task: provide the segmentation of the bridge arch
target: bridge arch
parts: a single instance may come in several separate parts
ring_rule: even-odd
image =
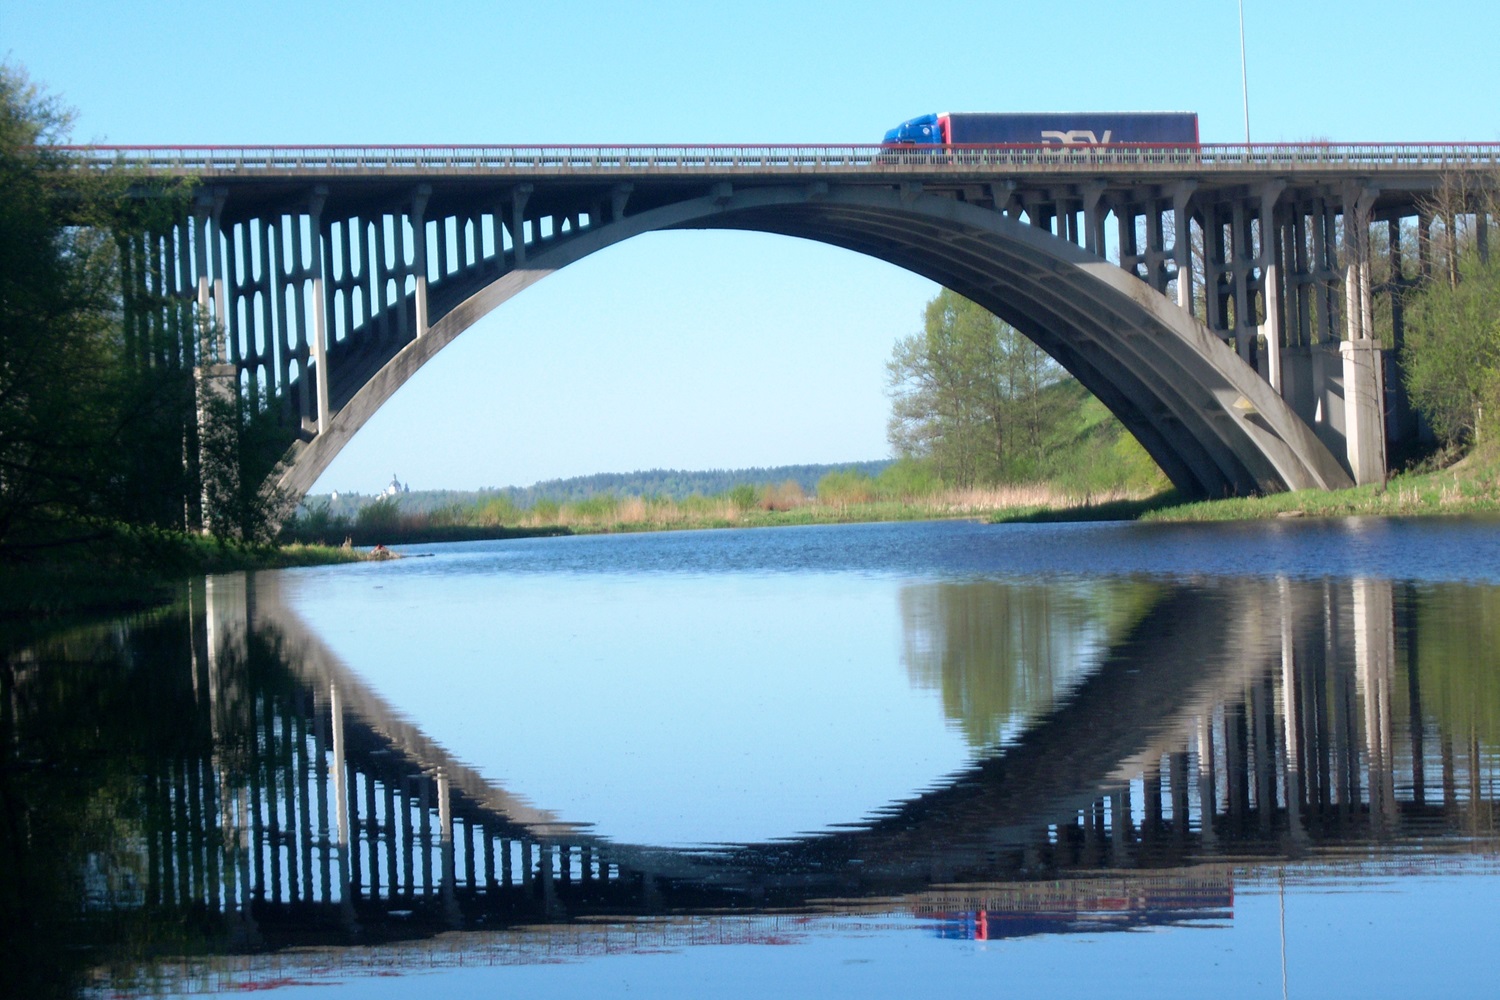
[[[1057,236],[995,211],[908,187],[825,185],[732,188],[723,183],[703,194],[650,207],[537,244],[509,270],[481,273],[433,288],[433,307],[441,318],[391,356],[332,413],[319,434],[296,445],[280,484],[298,496],[305,492],[358,430],[419,368],[487,313],[542,278],[593,253],[646,232],[679,229],[731,229],[800,237],[866,254],[930,278],[986,307],[1033,340],[1115,413],[1182,492],[1195,497],[1352,486],[1350,476],[1305,421],[1219,337],[1136,277]]]

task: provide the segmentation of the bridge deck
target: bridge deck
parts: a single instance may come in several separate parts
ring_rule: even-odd
[[[529,178],[674,176],[711,177],[808,175],[843,180],[895,176],[911,179],[993,178],[998,174],[1020,178],[1063,175],[1210,177],[1218,182],[1321,175],[1346,177],[1353,172],[1396,183],[1406,176],[1430,185],[1434,173],[1500,167],[1500,144],[1344,144],[1296,143],[1288,144],[1173,146],[1007,146],[889,147],[877,145],[653,145],[592,146],[406,145],[234,146],[65,146],[95,168],[126,166],[155,174],[192,175],[216,179],[348,177],[467,176]]]

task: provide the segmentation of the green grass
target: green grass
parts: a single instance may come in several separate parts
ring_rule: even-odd
[[[988,519],[993,523],[1095,520],[1112,519],[1162,522],[1225,521],[1302,517],[1393,516],[1422,516],[1500,513],[1500,454],[1472,454],[1446,468],[1395,474],[1387,483],[1332,491],[1310,490],[1207,501],[1185,502],[1172,490],[1142,499],[1127,499],[1080,506],[1063,506],[1045,509],[997,512]]]
[[[1446,469],[1398,474],[1382,485],[1370,485],[1335,491],[1306,490],[1255,497],[1166,505],[1142,512],[1140,519],[1155,521],[1216,521],[1265,519],[1283,517],[1406,516],[1452,515],[1500,512],[1500,463],[1495,456],[1474,454]]]

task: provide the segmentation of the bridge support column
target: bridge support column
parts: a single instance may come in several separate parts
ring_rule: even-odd
[[[219,361],[227,360],[226,329],[226,306],[224,298],[224,263],[221,245],[221,218],[226,199],[224,192],[218,191],[199,196],[193,212],[195,266],[197,281],[197,302],[200,322],[212,322],[212,342],[199,345],[201,349],[208,349],[209,360]],[[206,359],[199,353],[200,364]]]
[[[1339,348],[1342,357],[1346,444],[1349,469],[1357,484],[1384,483],[1387,473],[1384,408],[1384,358],[1379,342],[1373,339],[1373,302],[1370,278],[1370,249],[1369,230],[1371,209],[1377,192],[1373,188],[1352,186],[1346,191],[1344,207],[1346,248],[1345,305],[1346,335]]]
[[[414,305],[415,313],[415,337],[419,339],[426,334],[429,326],[427,285],[428,281],[427,242],[425,215],[426,206],[431,193],[431,186],[424,184],[418,186],[414,194],[411,209],[411,224],[413,228],[413,269],[415,280]],[[440,220],[440,241],[445,239]]]
[[[1346,441],[1350,469],[1357,484],[1384,483],[1386,476],[1386,456],[1384,442],[1384,392],[1383,353],[1377,341],[1343,341],[1339,346],[1342,358]]]
[[[1196,186],[1195,182],[1188,181],[1175,185],[1172,192],[1174,227],[1174,239],[1173,256],[1177,286],[1177,304],[1187,315],[1193,315],[1193,303],[1194,283],[1190,235],[1191,217],[1189,209],[1191,198]]]
[[[327,350],[327,323],[329,311],[324,279],[325,238],[321,215],[328,188],[320,186],[315,189],[309,205],[309,229],[313,245],[311,261],[313,312],[312,362],[314,367],[316,420],[318,433],[322,435],[327,430],[330,418],[330,398]]]
[[[624,219],[627,204],[634,189],[634,184],[623,183],[614,185],[611,191],[611,221],[618,222]]]
[[[1259,256],[1261,296],[1264,314],[1261,330],[1265,343],[1266,378],[1278,395],[1282,394],[1282,341],[1280,268],[1278,264],[1279,230],[1275,220],[1275,206],[1285,185],[1285,181],[1275,181],[1262,186],[1260,193]]]
[[[1105,257],[1105,224],[1107,212],[1100,212],[1101,200],[1106,188],[1105,183],[1096,180],[1083,186],[1082,190],[1085,233],[1084,234],[1084,246],[1089,252],[1101,257]]]
[[[525,210],[534,186],[529,184],[524,184],[516,187],[512,193],[511,204],[511,233],[515,266],[519,267],[526,262],[526,236],[524,226]]]

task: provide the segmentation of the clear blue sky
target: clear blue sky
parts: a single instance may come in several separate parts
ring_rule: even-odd
[[[399,143],[866,142],[906,117],[942,110],[1196,110],[1205,142],[1243,139],[1237,0],[1118,3],[1066,0],[1034,5],[958,2],[593,3],[213,3],[6,0],[0,7],[0,52],[79,110],[76,139],[120,143]],[[642,237],[575,264],[500,307],[425,367],[353,440],[314,489],[374,492],[395,473],[416,488],[524,485],[539,479],[655,467],[700,468],[869,459],[886,456],[884,363],[896,338],[916,330],[935,285],[884,264],[812,243],[755,235],[680,233]],[[1258,141],[1324,138],[1336,141],[1500,140],[1500,67],[1489,54],[1500,11],[1472,0],[1325,2],[1245,0],[1252,138]]]

